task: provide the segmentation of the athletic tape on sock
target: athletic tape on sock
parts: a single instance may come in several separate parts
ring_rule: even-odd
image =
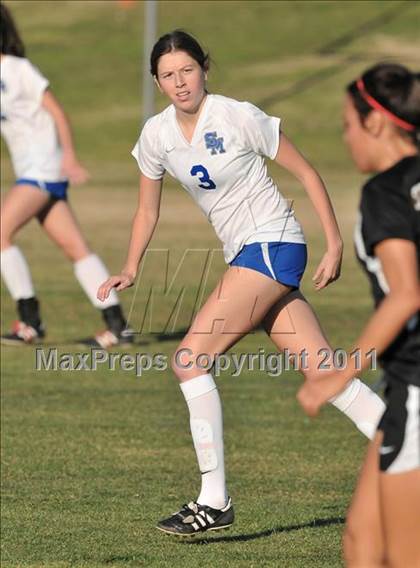
[[[200,470],[203,473],[212,471],[217,468],[218,464],[217,454],[215,449],[213,431],[210,423],[204,419],[195,419],[190,419],[190,424]]]

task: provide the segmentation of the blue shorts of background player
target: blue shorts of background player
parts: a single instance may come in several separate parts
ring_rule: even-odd
[[[68,180],[63,181],[51,182],[47,182],[39,180],[33,179],[24,178],[20,178],[16,180],[16,185],[31,185],[39,188],[49,193],[54,199],[59,200],[67,200],[67,191],[69,184]]]
[[[300,282],[306,267],[307,259],[307,248],[305,244],[298,243],[278,242],[256,242],[244,246],[235,258],[230,262],[230,266],[236,266],[248,268],[255,270],[293,289],[299,288]]]

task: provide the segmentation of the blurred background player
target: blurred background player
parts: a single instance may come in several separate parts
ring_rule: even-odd
[[[45,332],[28,265],[19,247],[13,244],[13,239],[18,230],[35,216],[47,234],[62,250],[73,263],[76,277],[94,307],[100,309],[107,328],[91,339],[84,340],[84,344],[106,348],[123,343],[131,343],[134,337],[127,328],[116,292],[109,296],[105,303],[100,303],[96,296],[97,287],[108,275],[108,271],[99,257],[91,252],[82,234],[67,200],[67,190],[69,183],[80,184],[88,179],[88,172],[79,162],[75,154],[69,122],[62,108],[49,89],[48,80],[25,57],[25,49],[10,13],[5,5],[1,3],[1,132],[8,146],[16,177],[15,186],[6,194],[1,213],[1,270],[4,281],[12,297],[16,301],[19,320],[14,323],[12,332],[1,337],[3,343],[17,345],[35,342],[44,339]]]
[[[420,76],[397,64],[379,64],[365,72],[359,79],[348,86],[344,112],[345,139],[358,171],[374,174],[363,187],[358,221],[355,232],[356,253],[369,279],[376,310],[366,325],[355,346],[365,358],[363,362],[367,366],[366,352],[376,348],[384,372],[387,406],[376,435],[369,447],[348,515],[344,543],[347,566],[370,568],[382,566],[397,568],[420,567],[420,287],[419,283],[420,249]],[[354,373],[350,367],[330,376],[304,384],[298,396],[307,413],[315,416],[321,404],[343,388]]]
[[[308,369],[302,370],[309,380],[318,375],[320,349],[331,349],[311,308],[298,289],[306,264],[306,246],[304,236],[291,208],[268,174],[264,157],[269,157],[295,175],[303,184],[321,221],[327,244],[327,250],[314,276],[317,289],[321,289],[339,277],[342,254],[342,242],[329,197],[320,177],[280,130],[280,120],[267,115],[252,104],[208,93],[206,87],[209,59],[195,39],[184,32],[178,30],[160,37],[151,54],[151,72],[160,90],[173,104],[147,122],[133,151],[141,170],[139,205],[133,225],[127,261],[121,274],[110,278],[98,291],[98,297],[105,301],[112,289],[122,290],[133,284],[142,257],[152,236],[158,219],[163,176],[166,170],[183,185],[204,212],[223,243],[225,260],[230,266],[198,314],[175,354],[173,368],[189,408],[191,429],[202,479],[200,496],[177,513],[159,523],[158,529],[180,536],[229,527],[233,522],[233,506],[226,489],[224,465],[222,412],[219,394],[211,373],[204,373],[194,359],[203,352],[213,361],[215,356],[226,351],[260,323],[280,351],[286,349],[293,353],[308,352]],[[368,436],[372,436],[383,409],[381,399],[357,378],[332,402]]]

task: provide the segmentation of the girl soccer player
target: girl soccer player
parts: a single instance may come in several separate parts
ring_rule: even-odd
[[[377,349],[384,371],[387,405],[374,439],[369,447],[349,512],[344,540],[344,550],[348,567],[420,567],[420,297],[419,274],[420,246],[420,76],[397,64],[380,64],[370,69],[348,86],[344,112],[345,139],[357,169],[374,174],[363,187],[360,205],[360,214],[355,233],[356,253],[370,280],[376,310],[355,345],[364,357],[371,348]],[[308,414],[315,415],[322,403],[341,390],[352,376],[352,367],[304,384],[298,396]]]
[[[99,257],[91,252],[81,232],[67,200],[67,188],[69,183],[80,184],[87,180],[88,174],[76,157],[69,123],[60,105],[48,87],[48,81],[25,57],[25,50],[9,11],[1,3],[1,132],[8,145],[17,179],[14,186],[7,194],[2,207],[1,220],[1,269],[3,278],[12,298],[16,301],[19,321],[15,322],[11,333],[1,337],[2,343],[20,345],[39,341],[44,337],[45,332],[28,265],[19,247],[13,244],[13,236],[23,226],[35,216],[49,236],[74,264],[75,275],[94,307],[100,309],[107,327],[106,331],[98,333],[95,338],[85,341],[87,345],[106,348],[123,343],[132,342],[133,336],[129,331],[125,333],[126,323],[115,291],[104,303],[99,302],[96,296],[97,287],[109,274]]]
[[[99,288],[98,297],[104,301],[112,289],[122,290],[133,284],[139,264],[151,238],[158,219],[162,182],[165,170],[180,181],[204,212],[223,243],[225,259],[229,267],[197,316],[174,356],[173,367],[189,409],[191,430],[202,479],[201,491],[198,498],[158,524],[158,528],[171,534],[184,535],[227,527],[233,523],[233,508],[225,485],[221,402],[211,373],[204,373],[194,358],[205,352],[213,361],[217,354],[222,354],[257,325],[261,323],[279,350],[287,349],[293,353],[308,352],[308,367],[304,372],[310,380],[318,374],[317,355],[319,350],[330,347],[311,308],[299,291],[299,283],[306,265],[306,247],[301,227],[267,171],[264,156],[270,157],[294,174],[304,185],[320,219],[325,233],[327,250],[314,276],[317,289],[322,289],[339,276],[342,253],[342,242],[329,198],[320,177],[280,130],[280,119],[268,116],[251,104],[208,93],[206,87],[209,59],[195,39],[178,30],[160,37],[151,54],[151,72],[160,91],[169,98],[171,105],[147,122],[133,151],[141,170],[139,205],[134,220],[127,260],[121,274],[112,277]],[[350,384],[332,403],[351,418],[363,433],[371,436],[383,409],[383,402],[358,379]],[[295,330],[294,334],[281,333],[291,322]]]

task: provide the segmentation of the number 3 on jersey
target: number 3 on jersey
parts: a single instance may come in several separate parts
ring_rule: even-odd
[[[216,185],[212,179],[209,176],[208,170],[204,166],[199,164],[200,165],[194,165],[191,169],[190,174],[193,176],[199,176],[198,179],[201,183],[198,184],[199,187],[207,190],[211,190],[216,189]]]

